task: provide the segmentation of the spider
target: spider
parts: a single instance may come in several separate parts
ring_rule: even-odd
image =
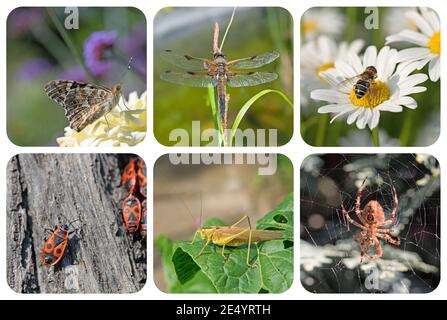
[[[361,223],[358,223],[349,216],[349,212],[345,209],[342,202],[342,210],[344,215],[348,222],[362,230],[352,238],[360,245],[361,255],[361,263],[365,256],[370,260],[379,259],[382,255],[382,248],[378,238],[386,240],[390,244],[398,246],[400,245],[400,238],[393,239],[388,233],[393,232],[393,228],[380,229],[381,227],[385,227],[395,223],[395,217],[398,207],[398,201],[396,189],[392,186],[393,197],[394,203],[394,207],[388,219],[386,221],[382,206],[377,200],[370,200],[362,210],[360,208],[362,194],[367,177],[365,178],[357,192],[355,208],[355,212]],[[370,247],[375,246],[377,253],[371,256],[367,254]]]

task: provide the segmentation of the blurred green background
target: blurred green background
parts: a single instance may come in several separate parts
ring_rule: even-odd
[[[440,118],[440,80],[434,83],[429,79],[419,85],[427,88],[426,92],[411,95],[417,102],[418,106],[414,111],[404,107],[404,111],[400,113],[381,112],[380,116],[379,129],[381,133],[381,146],[385,140],[394,145],[407,146],[425,146],[433,144],[439,136]],[[327,114],[323,115],[317,113],[318,107],[326,104],[322,101],[310,100],[310,104],[301,106],[301,135],[308,144],[316,146],[355,146],[373,146],[370,129],[359,130],[353,123],[349,127],[343,117],[329,124],[331,117]],[[404,24],[404,14],[409,8],[379,7],[379,28],[367,30],[364,25],[365,18],[370,14],[365,13],[365,7],[348,7],[346,8],[332,8],[344,17],[345,25],[340,37],[328,36],[336,39],[337,43],[344,41],[350,42],[360,38],[366,42],[361,54],[368,45],[374,45],[380,50],[385,44],[385,38],[397,30],[390,31],[395,23],[400,25]],[[402,49],[417,46],[406,42],[390,43],[390,48]],[[420,71],[415,71],[414,73],[421,72],[428,75],[428,64]],[[402,16],[393,18],[398,9],[402,11]],[[318,143],[318,134],[323,134],[324,138]],[[307,43],[302,35],[302,46]],[[343,141],[346,136],[350,138]],[[368,144],[368,140],[372,141]]]
[[[187,130],[191,134],[191,121],[200,121],[202,130],[215,127],[208,99],[208,92],[206,88],[194,88],[165,82],[160,79],[160,74],[166,70],[180,70],[161,59],[159,54],[162,50],[169,49],[194,56],[212,59],[212,52],[214,23],[218,21],[220,28],[220,43],[231,16],[233,8],[167,8],[160,11],[155,18],[154,27],[154,133],[157,140],[164,145],[173,145],[174,141],[169,141],[169,134],[173,129],[180,128]],[[278,79],[270,83],[253,87],[227,88],[231,98],[228,113],[228,127],[230,127],[242,105],[254,95],[265,89],[276,89],[282,91],[293,101],[293,64],[292,59],[293,23],[291,15],[283,8],[237,8],[234,18],[223,48],[228,60],[234,60],[273,50],[280,53],[280,58],[259,70],[274,71],[280,75]],[[239,128],[266,129],[278,129],[278,146],[287,143],[293,134],[293,111],[278,95],[266,95],[257,101],[244,117]]]
[[[58,79],[84,81],[110,86],[115,83],[122,83],[125,97],[132,91],[136,91],[139,95],[146,90],[146,19],[142,12],[134,8],[95,8],[79,7],[79,29],[64,29],[73,43],[82,63],[86,64],[91,77],[89,78],[71,49],[67,45],[54,23],[49,14],[53,15],[63,25],[68,14],[64,13],[65,8],[61,7],[54,8],[22,7],[14,10],[9,14],[7,24],[7,133],[12,142],[21,146],[43,146],[56,145],[56,138],[62,136],[68,123],[64,115],[64,110],[46,96],[43,88],[47,81]],[[126,73],[126,67],[131,56],[133,59],[131,70]]]

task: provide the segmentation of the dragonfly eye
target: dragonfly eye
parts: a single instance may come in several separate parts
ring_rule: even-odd
[[[221,57],[221,58],[225,58],[225,54],[224,53],[219,51],[220,52],[216,52],[214,55],[214,57],[215,59]]]

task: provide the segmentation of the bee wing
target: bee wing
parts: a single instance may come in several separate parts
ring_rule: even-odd
[[[343,80],[337,84],[337,89],[342,92],[346,93],[350,93],[358,80],[361,79],[360,75],[359,75]]]

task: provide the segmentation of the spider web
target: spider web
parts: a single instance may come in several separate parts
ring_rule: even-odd
[[[365,155],[353,155],[328,154],[310,156],[304,160],[301,169],[301,222],[301,282],[307,290],[317,293],[421,293],[434,291],[440,280],[440,176],[439,165],[436,159],[430,156],[421,154]],[[402,243],[398,246],[394,246],[379,238],[384,253],[380,259],[372,260],[365,258],[360,262],[360,247],[352,238],[361,230],[345,221],[341,208],[341,200],[352,219],[359,222],[354,210],[357,190],[365,178],[367,178],[361,201],[361,209],[370,200],[377,200],[382,206],[387,219],[393,208],[392,185],[396,187],[399,202],[398,209],[391,234],[393,238],[399,236]],[[368,252],[369,256],[377,253],[373,245]]]

